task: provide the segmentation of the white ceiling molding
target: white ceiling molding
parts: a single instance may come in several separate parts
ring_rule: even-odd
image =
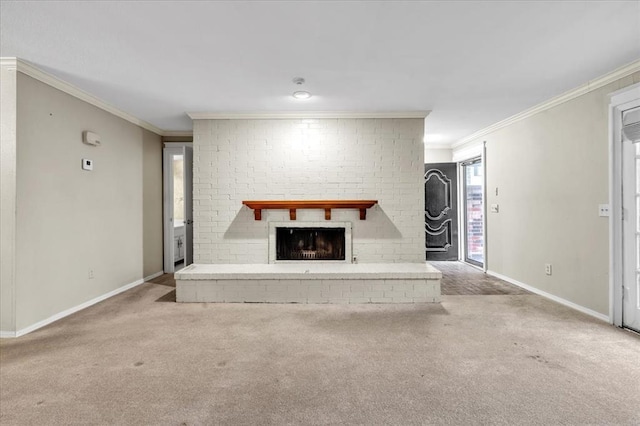
[[[451,145],[454,149],[514,123],[523,120],[543,111],[550,109],[561,104],[598,89],[617,80],[628,76],[636,72],[640,71],[640,60],[636,60],[628,64],[578,87],[546,101],[522,112],[505,119],[463,138]]]
[[[16,70],[17,68],[17,58],[11,57],[0,57],[0,66],[9,70]]]
[[[162,131],[164,132],[160,136],[167,137],[192,137],[194,132],[190,131]]]
[[[223,119],[229,120],[238,119],[329,119],[348,118],[352,119],[391,118],[396,118],[400,119],[407,118],[418,118],[425,119],[431,111],[400,111],[378,112],[362,112],[340,111],[282,111],[280,112],[197,112],[188,113],[189,117],[194,120]]]
[[[475,1],[283,2],[224,2],[206,1],[98,2],[0,1],[0,56],[20,58],[121,110],[164,130],[190,132],[194,121],[185,112],[233,113],[238,112],[352,111],[369,112],[434,110],[426,118],[427,142],[454,144],[467,136],[617,68],[640,59],[640,27],[638,23],[638,1],[479,2]],[[304,22],[313,15],[312,31],[302,32],[291,22]],[[297,89],[313,93],[308,101],[298,101],[291,96]],[[179,56],[181,60],[166,60],[168,50]],[[292,82],[297,76],[306,80],[302,87]],[[458,22],[455,34],[442,38]],[[391,56],[371,52],[394,50]],[[166,26],[173,31],[157,31]]]
[[[167,148],[171,148],[189,147],[193,147],[193,142],[164,142],[164,147]]]
[[[17,71],[29,76],[59,90],[112,114],[129,122],[164,137],[165,131],[149,123],[110,105],[98,98],[32,65],[18,58],[0,58],[2,65],[15,63]]]

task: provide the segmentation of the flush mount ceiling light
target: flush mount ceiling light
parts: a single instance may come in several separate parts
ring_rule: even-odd
[[[297,99],[307,99],[311,97],[311,95],[309,92],[305,91],[295,91],[292,96]]]
[[[311,97],[311,93],[307,91],[301,90],[297,91],[295,91],[292,96],[297,99],[304,100],[302,99],[307,99]],[[293,83],[299,86],[303,85],[305,83],[305,79],[300,77],[297,77],[293,79]]]

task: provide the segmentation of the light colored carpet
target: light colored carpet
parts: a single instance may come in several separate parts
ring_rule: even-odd
[[[640,338],[534,295],[470,296],[447,296],[441,305],[363,305],[171,304],[173,289],[167,285],[147,283],[28,335],[0,342],[0,425],[93,424],[162,424],[166,425],[267,424],[640,424]]]

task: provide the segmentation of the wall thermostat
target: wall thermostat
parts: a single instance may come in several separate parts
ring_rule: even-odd
[[[92,171],[93,169],[93,161],[89,159],[82,159],[82,168],[83,170]]]

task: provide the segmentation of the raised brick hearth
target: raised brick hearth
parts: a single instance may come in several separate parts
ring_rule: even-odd
[[[325,264],[276,264],[250,265],[191,265],[175,274],[177,285],[176,301],[181,302],[253,302],[276,303],[339,303],[350,304],[373,303],[419,303],[440,301],[440,283],[442,274],[430,265],[397,263],[393,264]]]

